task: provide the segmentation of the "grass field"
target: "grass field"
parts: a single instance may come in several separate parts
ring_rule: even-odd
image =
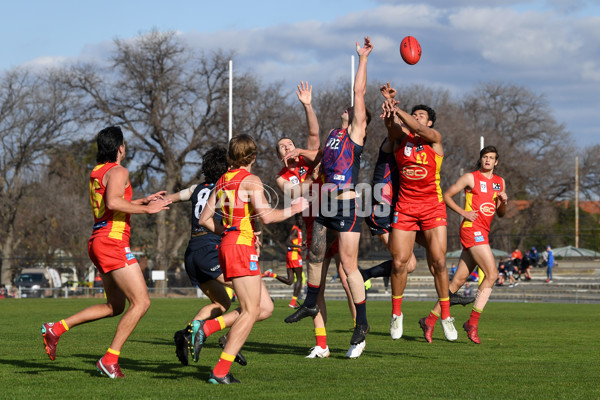
[[[393,342],[389,336],[390,303],[373,301],[367,304],[371,329],[364,354],[357,360],[346,359],[352,325],[345,302],[329,302],[328,341],[332,355],[327,359],[304,359],[315,342],[310,320],[291,325],[282,322],[290,312],[286,301],[277,301],[272,318],[256,325],[244,348],[249,366],[233,365],[232,371],[243,385],[212,385],[204,383],[221,352],[217,344],[218,333],[208,339],[198,363],[183,367],[175,357],[172,337],[175,330],[181,329],[206,300],[184,299],[153,299],[152,306],[123,349],[119,364],[127,378],[114,380],[99,376],[95,369],[95,363],[109,345],[118,319],[108,319],[76,327],[61,337],[55,362],[51,362],[45,354],[40,333],[41,322],[61,319],[100,299],[23,299],[0,301],[0,399],[125,399],[140,398],[173,399],[199,398],[206,399],[337,399],[470,399],[600,399],[600,306],[594,305],[489,303],[480,322],[481,346],[470,343],[461,327],[471,311],[469,307],[452,308],[459,334],[458,342],[451,343],[444,340],[441,326],[437,324],[432,345],[424,341],[417,320],[427,314],[432,304],[424,302],[404,302],[404,338]]]

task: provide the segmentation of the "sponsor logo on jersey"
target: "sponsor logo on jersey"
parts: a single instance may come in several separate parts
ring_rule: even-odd
[[[493,190],[496,191],[501,191],[501,185],[498,183],[493,183]]]
[[[306,170],[304,167],[300,167],[299,170],[299,175],[301,176],[305,175],[307,171]]]
[[[486,182],[480,182],[480,184],[481,192],[486,193],[487,193],[487,186]]]
[[[258,255],[252,254],[250,256],[250,260],[253,261],[258,261],[259,259]]]
[[[424,150],[424,148],[421,142],[419,141],[416,148],[416,151],[419,152]]]
[[[411,166],[407,166],[402,169],[402,175],[406,178],[412,180],[419,180],[423,179],[427,177],[428,173],[425,167],[417,165],[409,165]]]
[[[407,143],[404,149],[404,154],[407,158],[408,157],[411,155],[414,144],[409,142],[410,143]]]
[[[398,213],[396,212],[394,212],[393,219],[393,223],[397,223],[398,221]]]
[[[480,205],[479,210],[482,214],[489,217],[489,216],[493,216],[495,212],[495,206],[493,203],[487,202]]]
[[[344,131],[340,131],[337,133],[337,137],[340,138],[342,138],[343,137],[345,132]]]
[[[333,180],[342,181],[346,178],[344,177],[346,176],[338,174],[334,174],[333,179]]]
[[[484,242],[484,237],[482,236],[475,236],[474,241],[477,242]]]
[[[131,253],[130,247],[126,247],[124,248],[125,252],[126,253]]]
[[[249,267],[250,271],[256,271],[258,269],[258,265],[257,262],[253,261],[249,263],[251,264],[250,265]]]
[[[475,231],[474,234],[476,236],[481,236],[482,235],[481,231]]]
[[[220,265],[218,263],[217,265],[211,268],[210,269],[211,272],[214,272],[220,269]]]

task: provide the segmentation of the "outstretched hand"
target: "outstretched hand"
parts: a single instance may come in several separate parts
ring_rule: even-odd
[[[152,194],[148,196],[142,200],[142,204],[147,204],[155,200],[160,200],[164,199],[164,195],[166,195],[167,191],[159,191],[159,192]]]
[[[388,98],[390,99],[386,99],[382,105],[382,114],[379,116],[383,119],[391,117],[393,115],[396,105],[400,102],[392,98]]]
[[[390,85],[388,81],[387,84],[380,87],[380,91],[387,101],[387,99],[392,99],[396,97],[397,91],[393,88]]]
[[[297,96],[301,103],[305,105],[309,105],[311,104],[312,92],[312,85],[309,85],[308,82],[302,82],[298,85],[297,86],[298,90],[296,92]]]
[[[359,56],[368,56],[372,50],[373,49],[373,45],[369,37],[365,35],[364,42],[364,47],[361,48],[359,42],[356,42],[356,50]]]

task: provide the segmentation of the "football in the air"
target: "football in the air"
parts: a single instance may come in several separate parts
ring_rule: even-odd
[[[406,36],[402,41],[400,45],[400,54],[402,58],[407,64],[412,65],[416,64],[420,60],[421,56],[421,47],[417,39],[411,36]]]

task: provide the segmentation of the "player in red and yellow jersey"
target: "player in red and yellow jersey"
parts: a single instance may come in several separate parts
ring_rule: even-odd
[[[57,341],[62,333],[77,325],[122,314],[128,301],[129,306],[117,326],[116,332],[107,352],[96,364],[97,370],[111,378],[124,377],[117,362],[123,345],[150,306],[150,302],[145,281],[140,268],[129,247],[130,227],[130,214],[139,213],[156,213],[167,209],[171,201],[163,199],[164,192],[159,192],[139,200],[132,200],[132,191],[128,176],[128,170],[120,165],[125,156],[125,145],[122,131],[119,127],[113,126],[104,129],[97,134],[98,151],[97,156],[98,164],[91,173],[90,182],[90,198],[94,219],[93,231],[88,246],[90,258],[97,268],[102,280],[107,300],[105,304],[93,305],[59,322],[42,324],[42,333],[46,350],[51,360],[55,359]]]
[[[238,309],[221,316],[218,321],[212,320],[206,322],[205,326],[216,324],[215,328],[210,328],[210,332],[199,330],[199,336],[195,340],[203,341],[209,334],[227,326],[231,327],[226,344],[219,360],[209,377],[208,382],[216,384],[239,383],[229,371],[236,354],[240,351],[252,329],[255,322],[268,318],[272,314],[273,304],[265,285],[261,278],[258,247],[254,225],[256,218],[260,218],[263,223],[268,224],[282,221],[303,210],[309,205],[304,198],[298,198],[286,209],[272,209],[265,197],[262,181],[250,172],[256,160],[256,144],[250,135],[237,135],[230,141],[228,151],[229,171],[220,178],[211,194],[198,222],[211,231],[222,236],[219,252],[219,260],[226,281],[231,281],[240,305]],[[217,207],[222,217],[222,224],[214,218]]]
[[[455,292],[460,289],[476,266],[480,267],[485,275],[477,291],[470,318],[463,326],[470,340],[479,345],[478,328],[479,318],[491,294],[494,283],[498,277],[498,273],[488,237],[491,223],[495,214],[501,217],[506,213],[507,198],[504,179],[494,174],[494,169],[498,162],[498,152],[494,146],[486,146],[481,151],[477,171],[463,175],[444,194],[444,199],[449,208],[456,212],[464,218],[460,230],[461,241],[463,248],[457,269],[450,285],[451,292]],[[466,195],[465,208],[461,208],[452,198],[464,189]],[[434,311],[439,311],[439,305],[435,306]]]
[[[263,277],[269,277],[274,278],[283,283],[289,286],[295,284],[293,295],[288,307],[292,308],[296,308],[297,298],[302,288],[302,280],[303,262],[301,252],[305,247],[303,240],[302,230],[303,226],[303,217],[299,214],[295,214],[295,220],[296,224],[292,228],[286,240],[287,249],[286,262],[287,277],[283,277],[269,270],[264,272]]]
[[[439,183],[441,166],[444,154],[441,133],[433,128],[436,119],[434,110],[424,105],[418,105],[413,108],[410,114],[396,106],[399,102],[392,97],[383,103],[383,115],[390,141],[394,141],[396,146],[394,151],[400,177],[399,191],[391,226],[390,245],[393,258],[393,265],[391,278],[393,300],[401,301],[406,286],[408,267],[411,258],[417,232],[423,232],[429,267],[434,277],[436,289],[441,307],[441,320],[447,340],[453,341],[457,339],[457,333],[450,315],[450,307],[448,287],[448,275],[445,263],[447,237],[446,226],[446,210]],[[430,343],[434,325],[439,314],[432,314],[427,318],[420,321],[426,340]],[[395,309],[400,308],[394,304]]]

